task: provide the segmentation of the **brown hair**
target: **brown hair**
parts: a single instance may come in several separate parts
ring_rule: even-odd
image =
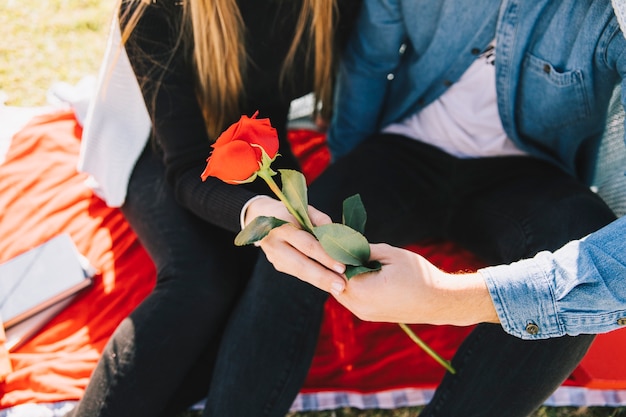
[[[229,120],[236,120],[239,116],[247,58],[243,40],[245,28],[236,0],[184,0],[183,5],[183,22],[181,26],[179,41],[190,39],[194,45],[192,53],[198,95],[209,137],[216,138]],[[333,44],[336,7],[335,0],[302,0],[303,3],[296,27],[293,41],[283,64],[281,81],[287,80],[300,41],[307,35],[311,46],[307,52],[307,57],[314,62],[313,86],[316,104],[316,108],[321,108],[322,114],[327,116],[331,110],[335,56]],[[128,0],[137,4],[129,8],[133,14],[124,18],[126,24],[122,33],[122,43],[126,42],[141,16],[151,0]],[[230,62],[227,67],[223,62]]]

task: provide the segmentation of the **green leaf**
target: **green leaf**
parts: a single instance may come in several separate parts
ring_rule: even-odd
[[[343,203],[343,224],[363,234],[365,233],[365,227],[367,216],[365,209],[359,194],[356,194],[345,199]]]
[[[354,266],[350,265],[346,265],[345,275],[348,280],[354,276],[364,273],[373,272],[380,270],[382,268],[382,264],[377,261],[372,261],[365,265]]]
[[[325,251],[334,259],[347,265],[353,265],[355,266],[362,265],[368,262],[370,254],[369,244],[363,235],[351,228],[342,224],[333,223],[312,228],[316,237],[320,242]]]
[[[305,178],[301,172],[295,170],[285,169],[278,170],[281,175],[282,191],[286,198],[290,203],[295,211],[301,216],[305,223],[305,226],[312,230],[313,226],[307,211],[308,205],[307,188]]]
[[[254,243],[262,239],[273,229],[289,222],[285,221],[274,217],[260,216],[254,219],[241,231],[237,235],[235,239],[235,245],[242,246]]]

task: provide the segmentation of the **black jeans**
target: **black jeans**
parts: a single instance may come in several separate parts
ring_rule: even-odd
[[[608,207],[583,184],[550,164],[528,157],[457,159],[429,146],[394,135],[380,135],[369,140],[351,154],[331,165],[309,188],[309,203],[330,214],[336,222],[341,220],[341,200],[356,193],[360,194],[368,214],[366,235],[371,242],[384,242],[401,245],[427,239],[444,239],[457,242],[491,264],[506,263],[532,256],[542,249],[555,250],[570,240],[581,237],[611,222],[615,217]],[[316,346],[326,294],[298,280],[275,271],[264,257],[260,257],[251,280],[226,329],[204,416],[285,416],[307,374]],[[432,401],[423,412],[423,416],[526,416],[539,406],[568,376],[585,354],[593,339],[590,335],[525,342],[505,333],[499,325],[481,324],[468,336],[452,360],[458,374],[446,374]]]
[[[240,248],[233,245],[234,234],[208,224],[186,210],[176,203],[172,190],[165,181],[164,168],[148,147],[138,162],[131,179],[126,202],[122,208],[123,213],[154,262],[157,270],[157,281],[154,289],[147,297],[118,327],[105,348],[82,399],[70,415],[89,417],[138,417],[173,416],[207,395],[211,375],[222,331],[232,310],[250,275],[259,251],[253,247]]]

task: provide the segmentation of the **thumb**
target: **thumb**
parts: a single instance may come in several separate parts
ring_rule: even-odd
[[[332,223],[332,219],[326,214],[318,210],[312,206],[308,206],[308,213],[311,220],[314,226],[318,226]]]
[[[381,243],[377,243],[375,244],[370,244],[370,260],[376,260],[382,263],[386,259],[388,259],[390,255],[390,251],[392,251],[393,247],[387,244]]]

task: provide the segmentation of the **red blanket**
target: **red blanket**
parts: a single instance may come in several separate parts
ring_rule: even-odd
[[[5,261],[63,232],[69,233],[78,248],[99,271],[94,286],[54,319],[29,342],[10,354],[13,371],[0,386],[0,409],[30,402],[49,402],[79,399],[102,349],[115,327],[152,288],[155,274],[153,265],[118,210],[107,207],[85,184],[85,175],[75,172],[81,129],[71,112],[62,112],[36,117],[14,137],[5,163],[0,166],[0,261]],[[361,322],[332,299],[326,305],[326,314],[315,360],[302,392],[341,391],[372,393],[398,388],[434,388],[443,374],[443,369],[415,345],[397,325]],[[626,389],[626,366],[619,353],[626,349],[626,332],[615,332],[600,336],[579,368],[565,384],[610,389]],[[293,131],[290,135],[307,176],[312,179],[329,163],[323,136],[309,131]],[[445,270],[476,269],[481,264],[472,255],[451,244],[432,243],[412,247]],[[470,329],[447,326],[412,326],[416,333],[446,358],[451,358],[458,345]]]

